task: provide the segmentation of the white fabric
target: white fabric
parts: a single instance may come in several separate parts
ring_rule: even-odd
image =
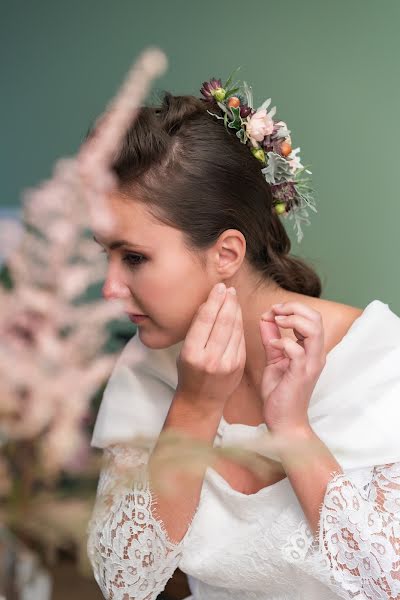
[[[93,514],[88,547],[96,578],[106,597],[117,599],[154,600],[178,566],[188,574],[193,600],[261,600],[358,598],[399,598],[400,530],[400,464],[389,465],[400,460],[400,372],[400,319],[382,302],[375,300],[369,304],[339,344],[331,351],[310,402],[309,417],[313,429],[327,445],[345,471],[344,475],[333,477],[328,486],[321,512],[318,544],[314,543],[299,503],[287,478],[248,496],[236,491],[212,468],[207,470],[198,507],[190,528],[180,544],[174,545],[169,542],[161,523],[152,515],[152,498],[147,484],[115,494],[108,492],[109,508],[106,517]],[[163,350],[146,349],[135,336],[122,354],[108,383],[95,427],[92,444],[101,447],[131,439],[138,435],[158,437],[177,384],[176,359],[182,344]],[[267,429],[264,423],[256,427],[228,423],[222,418],[214,444],[246,443]],[[104,495],[103,480],[111,482],[116,476],[112,469],[103,472],[99,486],[98,503]],[[135,367],[124,365],[129,348],[135,352]],[[143,455],[131,457],[132,462],[146,466]],[[117,445],[112,451],[114,457],[127,451]],[[142,558],[146,548],[152,548],[147,553],[151,558]]]
[[[400,318],[391,311],[387,304],[375,299],[364,310],[361,316],[356,319],[342,340],[328,353],[325,367],[312,394],[308,415],[312,428],[328,447],[343,468],[352,468],[392,462],[400,459],[399,428],[400,420]],[[117,363],[106,388],[96,422],[92,440],[92,446],[105,447],[111,443],[132,440],[135,436],[142,435],[156,438],[160,433],[177,385],[177,373],[176,362],[182,343],[160,350],[149,349],[142,344],[136,334],[128,343]],[[242,439],[267,430],[266,424],[261,424],[255,432],[253,427],[233,423],[227,428],[222,418],[219,433],[224,431],[230,442],[240,443]],[[134,369],[127,364],[129,355],[134,357]]]

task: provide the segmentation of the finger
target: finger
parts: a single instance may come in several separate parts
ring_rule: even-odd
[[[206,346],[216,319],[219,311],[223,305],[227,291],[226,293],[226,287],[221,294],[219,293],[216,285],[210,292],[209,296],[206,302],[201,305],[194,317],[185,339],[185,343],[186,347],[191,348],[195,351],[199,349],[204,349]]]
[[[264,374],[262,382],[262,394],[264,398],[267,398],[277,386],[281,380],[283,375],[287,370],[289,366],[290,359],[282,353],[284,357],[275,363],[269,364],[265,367]]]
[[[275,320],[275,314],[272,310],[265,312],[261,317],[261,321],[265,322],[264,332],[270,336],[270,339],[280,338],[280,332]]]
[[[236,311],[238,301],[236,295],[227,290],[224,303],[218,313],[205,349],[209,355],[217,358],[221,358],[225,351],[231,337],[235,321]]]
[[[296,337],[303,344],[307,356],[311,359],[315,357],[320,357],[324,350],[324,342],[323,331],[319,323],[302,316],[296,315],[276,315],[275,319],[279,327],[288,329],[289,328],[293,329]]]
[[[295,301],[278,304],[274,304],[271,308],[275,314],[289,315],[290,314],[297,314],[304,317],[317,322],[321,320],[321,314],[317,311],[308,306],[301,302],[293,302]]]
[[[273,363],[285,357],[284,353],[281,350],[270,345],[270,340],[280,338],[281,336],[279,329],[275,322],[271,321],[260,320],[260,333],[262,341],[266,354],[268,364]]]
[[[278,349],[284,353],[290,360],[288,369],[291,374],[295,377],[299,377],[304,375],[305,371],[306,363],[306,358],[305,354],[304,349],[300,346],[293,340],[289,338],[280,338],[282,339],[273,340],[269,343],[275,348]]]
[[[232,333],[224,353],[222,357],[223,360],[230,360],[237,363],[241,362],[243,351],[245,347],[244,332],[243,328],[242,311],[239,302],[237,302],[237,307],[236,311],[235,320],[233,327]]]

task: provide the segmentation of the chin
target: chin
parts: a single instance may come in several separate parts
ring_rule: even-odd
[[[139,326],[137,328],[137,334],[142,343],[147,347],[151,349],[163,349],[167,348],[184,341],[185,337],[181,335],[164,333],[156,333],[155,331],[147,332]]]

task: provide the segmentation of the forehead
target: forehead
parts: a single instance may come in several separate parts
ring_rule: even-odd
[[[107,208],[111,213],[115,221],[119,226],[123,226],[124,223],[131,225],[135,223],[145,226],[152,224],[153,226],[157,224],[152,216],[146,208],[144,203],[126,195],[115,193],[107,197]]]
[[[171,242],[172,238],[177,238],[180,232],[158,221],[149,213],[144,204],[133,199],[119,194],[113,194],[108,197],[106,205],[110,224],[106,231],[93,230],[93,234],[96,240],[109,246],[114,245],[116,241],[120,241],[150,249],[161,244],[166,241]]]

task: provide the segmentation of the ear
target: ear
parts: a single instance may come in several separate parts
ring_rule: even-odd
[[[230,229],[223,232],[213,247],[212,252],[212,256],[217,274],[222,278],[230,278],[236,273],[242,264],[246,254],[246,241],[244,235],[239,231],[234,229]]]

